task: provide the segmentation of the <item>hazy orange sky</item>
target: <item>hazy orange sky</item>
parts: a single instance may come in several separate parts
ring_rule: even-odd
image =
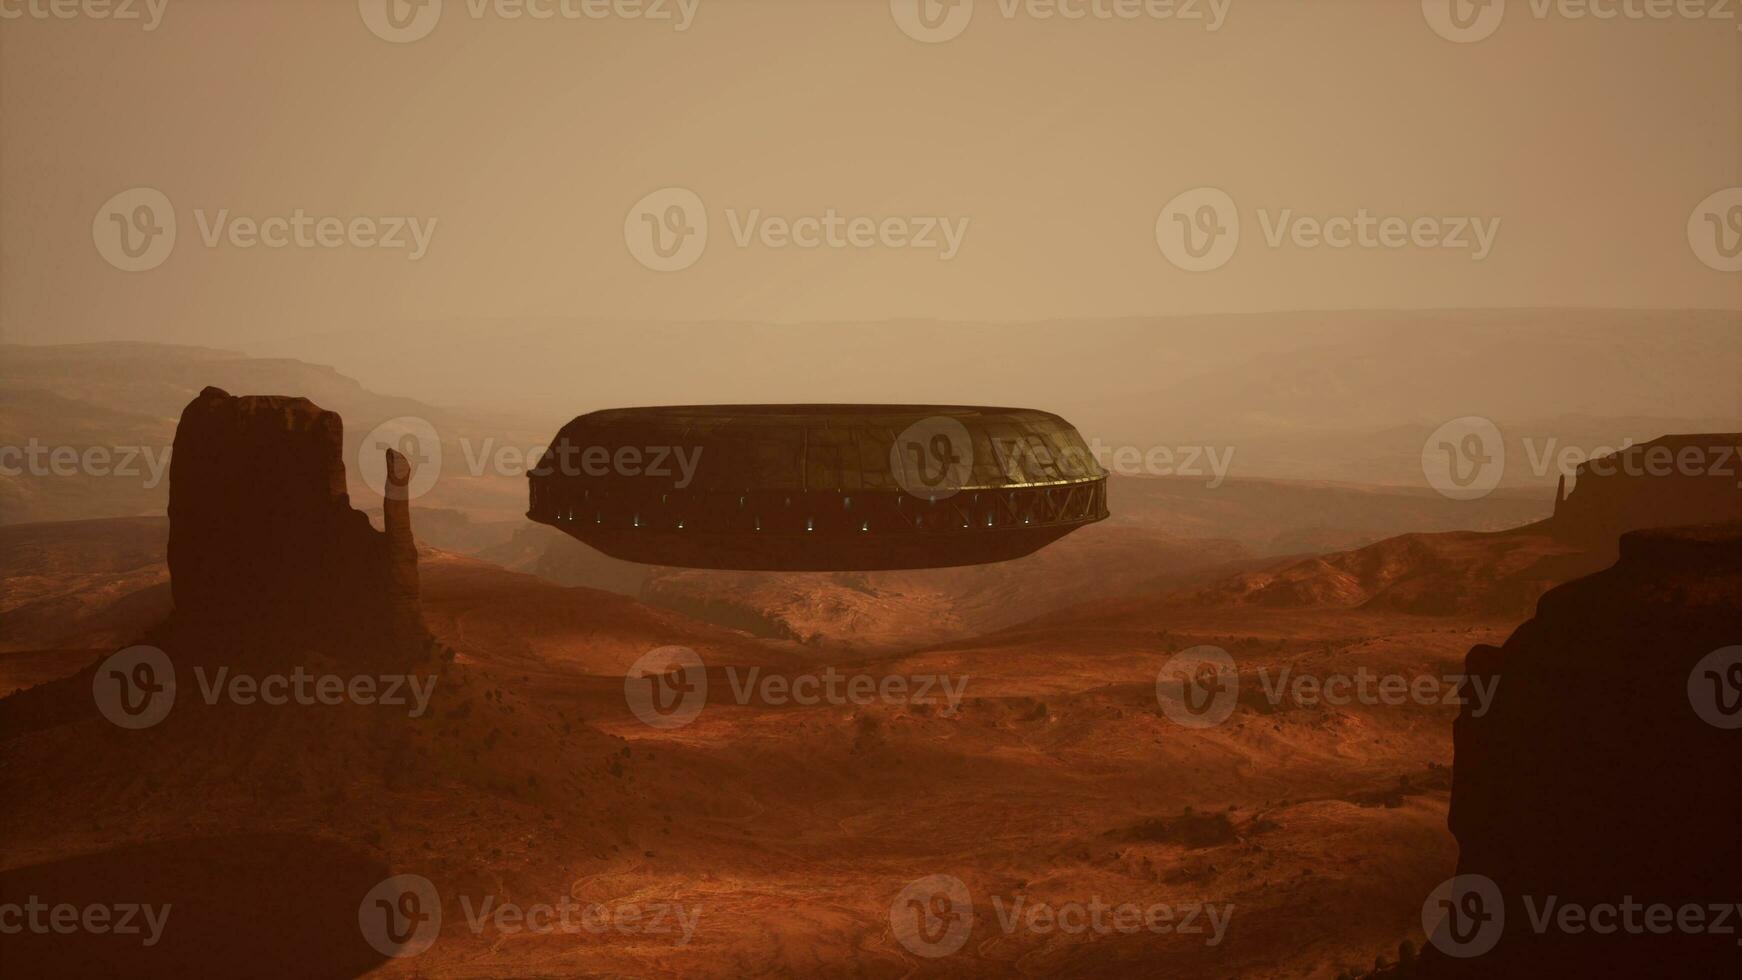
[[[1,335],[29,343],[126,338],[242,347],[287,336],[435,317],[572,317],[799,322],[914,317],[983,319],[1303,309],[1548,306],[1742,309],[1742,273],[1708,269],[1689,247],[1688,216],[1705,197],[1742,180],[1742,22],[1567,19],[1514,0],[1494,36],[1464,45],[1437,36],[1415,0],[1231,0],[1219,30],[1173,17],[1039,19],[1036,8],[979,0],[959,37],[925,44],[904,34],[888,0],[700,0],[687,27],[623,18],[509,19],[502,4],[448,0],[427,37],[393,44],[372,33],[355,0],[167,0],[158,24],[18,17],[0,22]],[[1268,247],[1264,223],[1291,215],[1500,219],[1490,250]],[[966,220],[954,257],[938,249],[738,247],[731,226],[750,215],[823,216]],[[434,219],[423,257],[404,249],[205,246],[201,221],[289,216],[299,208],[309,217]],[[1157,247],[1157,214],[1177,193],[1201,186],[1221,188],[1237,203],[1243,230],[1238,254],[1214,272],[1182,271]],[[112,194],[155,187],[173,204],[178,230],[173,254],[149,272],[113,269],[93,244],[93,221]],[[686,187],[704,203],[710,226],[706,253],[682,272],[655,272],[625,245],[625,218],[644,194]],[[0,10],[27,11],[30,0],[2,0]]]

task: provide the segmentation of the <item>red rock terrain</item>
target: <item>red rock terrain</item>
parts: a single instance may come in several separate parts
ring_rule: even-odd
[[[162,724],[127,732],[96,713],[89,666],[0,700],[4,889],[102,898],[118,884],[179,909],[159,948],[30,940],[5,954],[27,966],[181,976],[233,967],[239,940],[260,953],[257,976],[786,975],[1337,976],[1417,931],[1422,897],[1457,867],[1456,843],[1445,831],[1456,705],[1438,698],[1327,703],[1288,680],[1368,676],[1444,682],[1473,644],[1498,643],[1517,623],[1520,588],[1555,574],[1572,548],[1529,534],[1422,536],[1323,559],[1321,572],[1231,580],[1087,601],[1077,582],[1094,583],[1107,560],[1144,561],[1135,539],[1108,539],[1107,551],[1052,557],[1046,574],[933,582],[922,609],[962,604],[964,629],[1005,628],[945,642],[838,644],[760,638],[607,592],[564,586],[462,556],[426,549],[416,563],[416,619],[403,619],[404,561],[336,562],[344,535],[384,542],[338,495],[313,494],[333,530],[262,537],[241,508],[196,516],[191,568],[217,568],[270,548],[295,575],[262,592],[263,577],[197,575],[168,620],[142,632],[182,663],[264,670],[297,664],[340,674],[397,669],[436,679],[428,711],[416,716],[358,704],[316,708],[204,703],[190,679]],[[124,598],[159,586],[134,563],[152,528],[115,525],[119,553],[108,575],[77,572],[90,526],[32,528],[43,582],[15,593],[22,605],[66,595],[80,628],[55,640],[97,659],[122,618],[85,593],[103,587]],[[385,959],[358,930],[360,893],[389,874],[420,874],[434,885],[443,917],[433,945],[412,958]],[[485,898],[524,906],[568,900],[613,910],[674,905],[697,914],[693,933],[611,929],[547,935],[467,921]],[[1001,913],[1014,901],[1058,907],[1094,902],[1229,912],[1218,933],[1001,928]],[[652,649],[675,645],[695,650],[706,667],[706,702],[690,723],[663,729],[643,722],[626,699],[625,674]],[[1174,653],[1207,644],[1227,651],[1237,680],[1229,718],[1207,729],[1180,724],[1157,697],[1157,677]],[[909,884],[938,874],[961,881],[969,930],[960,951],[936,960],[917,954],[891,907]],[[825,673],[909,686],[942,677],[961,697],[800,703],[768,693]],[[228,646],[222,630],[179,631],[224,598],[229,577],[274,631]],[[288,508],[293,487],[329,487],[333,448],[256,489],[255,504]],[[863,609],[828,609],[814,623],[877,623],[874,596]],[[257,881],[273,890],[267,916],[236,921]],[[382,569],[374,584],[336,590],[326,583],[369,572]],[[194,471],[191,499],[229,468]],[[1459,583],[1456,602],[1421,602],[1449,582]],[[40,625],[6,635],[14,650],[29,644]],[[1282,580],[1285,601],[1253,600]],[[1009,608],[1055,611],[1016,622]],[[803,601],[789,585],[766,603]]]
[[[1621,538],[1618,563],[1603,572],[1556,588],[1543,597],[1536,614],[1500,646],[1480,645],[1469,652],[1468,672],[1500,683],[1491,712],[1462,712],[1456,727],[1456,774],[1449,824],[1461,845],[1457,872],[1493,882],[1505,912],[1495,937],[1476,957],[1430,956],[1429,976],[1722,976],[1742,961],[1732,920],[1742,912],[1742,851],[1735,834],[1736,809],[1742,802],[1742,726],[1735,701],[1742,693],[1742,608],[1742,523],[1632,532]],[[1551,899],[1589,913],[1590,927],[1535,929],[1531,917]],[[1596,909],[1630,902],[1642,908],[1603,927]],[[1652,905],[1665,906],[1677,928],[1645,928]]]

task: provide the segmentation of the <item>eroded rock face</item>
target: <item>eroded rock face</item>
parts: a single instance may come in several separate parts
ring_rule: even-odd
[[[1621,533],[1637,529],[1742,521],[1742,433],[1710,433],[1667,436],[1579,464],[1571,493],[1556,501],[1555,513],[1546,526],[1557,539],[1615,555],[1615,541]]]
[[[384,507],[386,532],[374,530],[365,514],[351,507],[346,489],[341,418],[303,398],[272,396],[237,397],[210,386],[185,408],[176,432],[170,471],[168,559],[175,607],[174,626],[237,646],[238,656],[257,645],[279,649],[300,644],[369,662],[399,661],[423,651],[427,637],[418,607],[417,563],[404,484],[410,469],[402,456],[388,449],[389,486]]]
[[[1490,877],[1505,900],[1504,931],[1492,951],[1460,961],[1437,957],[1433,976],[1731,976],[1742,957],[1737,935],[1700,934],[1673,927],[1664,935],[1536,927],[1547,904],[1626,908],[1627,902],[1709,908],[1742,901],[1742,689],[1733,670],[1701,677],[1705,658],[1742,642],[1742,523],[1632,532],[1621,538],[1617,565],[1544,594],[1535,614],[1500,647],[1476,646],[1467,657],[1469,674],[1497,685],[1491,709],[1479,718],[1467,703],[1455,726],[1456,755],[1450,826],[1460,845],[1459,874]],[[1738,727],[1722,727],[1725,707],[1735,714]]]

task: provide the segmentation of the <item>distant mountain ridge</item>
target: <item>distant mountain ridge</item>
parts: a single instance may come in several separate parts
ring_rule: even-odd
[[[167,460],[177,418],[183,407],[208,385],[233,390],[301,396],[331,407],[345,418],[344,446],[351,489],[361,500],[372,496],[357,466],[360,443],[375,425],[403,417],[426,420],[442,440],[442,478],[419,502],[420,506],[464,511],[486,520],[516,518],[525,510],[524,487],[518,478],[497,479],[489,468],[474,478],[471,465],[503,445],[530,448],[541,443],[546,423],[493,413],[458,411],[407,398],[379,394],[331,367],[285,358],[263,359],[218,349],[142,343],[103,343],[39,347],[0,344],[0,446],[49,450],[66,447],[80,454],[95,446],[110,452],[99,473],[75,463],[70,473],[31,473],[26,460],[5,460],[23,473],[0,473],[0,522],[16,523],[162,514],[168,502]]]
[[[1570,492],[1556,490],[1553,513],[1543,521],[1492,533],[1405,534],[1360,549],[1241,574],[1198,593],[1204,601],[1280,606],[1372,606],[1424,614],[1477,613],[1526,616],[1547,588],[1606,567],[1615,560],[1622,535],[1638,529],[1742,522],[1742,432],[1664,436],[1581,464]]]
[[[1488,416],[1503,425],[1568,416],[1742,420],[1742,310],[1475,309],[1471,310],[1360,310],[1094,318],[1061,317],[1023,322],[908,320],[794,324],[735,322],[678,323],[554,318],[432,320],[317,333],[256,346],[257,352],[328,362],[376,387],[430,399],[460,389],[480,403],[525,404],[558,415],[614,406],[702,402],[835,401],[1008,404],[1016,391],[1069,419],[1085,436],[1141,445],[1218,440],[1250,441],[1429,424],[1467,415]],[[1264,467],[1243,473],[1325,477]],[[1347,469],[1330,477],[1370,482]]]

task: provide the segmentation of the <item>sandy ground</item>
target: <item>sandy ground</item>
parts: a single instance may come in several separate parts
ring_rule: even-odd
[[[415,733],[439,764],[413,780],[374,779],[372,743],[400,737],[378,720],[248,720],[251,756],[166,749],[92,719],[14,738],[5,875],[65,876],[56,862],[123,854],[152,840],[235,838],[269,832],[344,852],[332,862],[356,873],[302,884],[300,906],[357,910],[356,882],[372,871],[425,876],[439,894],[443,920],[433,944],[416,956],[385,960],[348,935],[313,974],[397,976],[1057,976],[1326,977],[1369,963],[1416,931],[1421,899],[1454,867],[1455,845],[1445,828],[1452,703],[1314,705],[1267,692],[1282,676],[1394,675],[1413,680],[1454,674],[1470,644],[1502,640],[1513,622],[1338,608],[1270,608],[1151,596],[1085,606],[974,640],[902,653],[859,656],[752,637],[594,590],[569,589],[472,560],[438,554],[423,564],[426,617],[455,657],[429,723]],[[1156,676],[1173,653],[1208,643],[1227,651],[1239,670],[1239,698],[1226,722],[1199,730],[1171,719],[1157,698]],[[674,644],[693,650],[706,666],[707,700],[687,725],[653,728],[630,710],[624,676],[646,652]],[[84,667],[100,649],[0,657],[8,688]],[[574,904],[569,932],[526,930],[520,912]],[[823,684],[833,675],[841,696],[797,704],[785,693]],[[249,768],[289,771],[290,789],[266,794]],[[897,693],[855,700],[852,685]]]

